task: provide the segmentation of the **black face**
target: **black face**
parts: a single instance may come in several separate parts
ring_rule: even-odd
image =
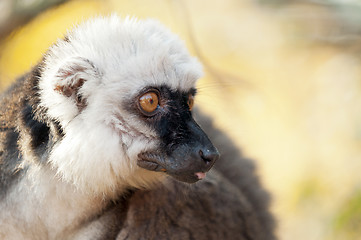
[[[161,142],[160,147],[151,151],[143,152],[138,155],[138,166],[153,171],[162,171],[181,181],[192,183],[202,179],[219,157],[219,153],[207,136],[200,127],[194,120],[191,113],[191,109],[193,105],[193,98],[196,92],[195,89],[185,92],[174,91],[164,86],[155,88],[151,87],[145,88],[136,98],[132,107],[143,120],[147,124],[157,132]]]

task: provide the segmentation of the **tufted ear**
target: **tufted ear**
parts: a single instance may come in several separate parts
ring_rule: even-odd
[[[86,97],[81,90],[85,82],[91,79],[99,77],[99,72],[94,65],[87,59],[79,57],[75,57],[77,58],[72,58],[66,61],[63,66],[59,68],[55,76],[56,80],[56,84],[54,90],[59,93],[65,96],[74,100],[78,108],[81,109],[86,106]]]

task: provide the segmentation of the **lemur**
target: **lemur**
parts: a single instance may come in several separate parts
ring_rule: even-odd
[[[0,239],[217,239],[274,239],[274,220],[268,209],[269,198],[255,175],[252,162],[243,158],[228,138],[221,132],[213,128],[210,120],[193,109],[197,81],[202,75],[202,67],[196,58],[190,56],[181,40],[155,20],[140,20],[113,15],[108,17],[97,17],[80,24],[50,47],[39,64],[19,79],[1,95],[0,107]],[[213,145],[210,138],[218,144],[223,156],[219,159],[219,152]],[[207,135],[193,118],[199,118],[200,124],[206,127]],[[216,161],[216,166],[209,172]]]

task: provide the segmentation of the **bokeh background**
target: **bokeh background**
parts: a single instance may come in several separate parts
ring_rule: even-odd
[[[205,77],[198,83],[199,93],[196,99],[198,105],[208,114],[213,116],[215,124],[226,131],[243,150],[244,154],[254,159],[258,166],[258,173],[263,183],[273,196],[272,210],[278,221],[277,234],[281,240],[361,239],[361,19],[361,1],[357,0],[141,0],[104,0],[100,1],[78,0],[0,0],[0,88],[4,89],[18,76],[26,72],[39,61],[48,47],[77,23],[94,16],[105,15],[115,12],[123,16],[131,15],[140,18],[156,18],[184,39],[190,51],[200,59],[204,66]]]

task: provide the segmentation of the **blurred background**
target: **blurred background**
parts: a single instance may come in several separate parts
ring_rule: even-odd
[[[198,84],[199,92],[196,101],[203,110],[213,117],[216,125],[227,132],[243,150],[245,155],[254,159],[258,166],[258,173],[263,183],[273,196],[272,210],[278,221],[277,234],[281,240],[361,239],[361,19],[361,1],[357,0],[144,0],[104,0],[100,1],[78,0],[0,0],[0,88],[4,89],[18,76],[26,72],[39,61],[47,48],[76,24],[93,16],[106,15],[115,12],[123,16],[131,15],[140,18],[157,18],[184,39],[192,54],[197,56],[204,65],[205,75]]]

